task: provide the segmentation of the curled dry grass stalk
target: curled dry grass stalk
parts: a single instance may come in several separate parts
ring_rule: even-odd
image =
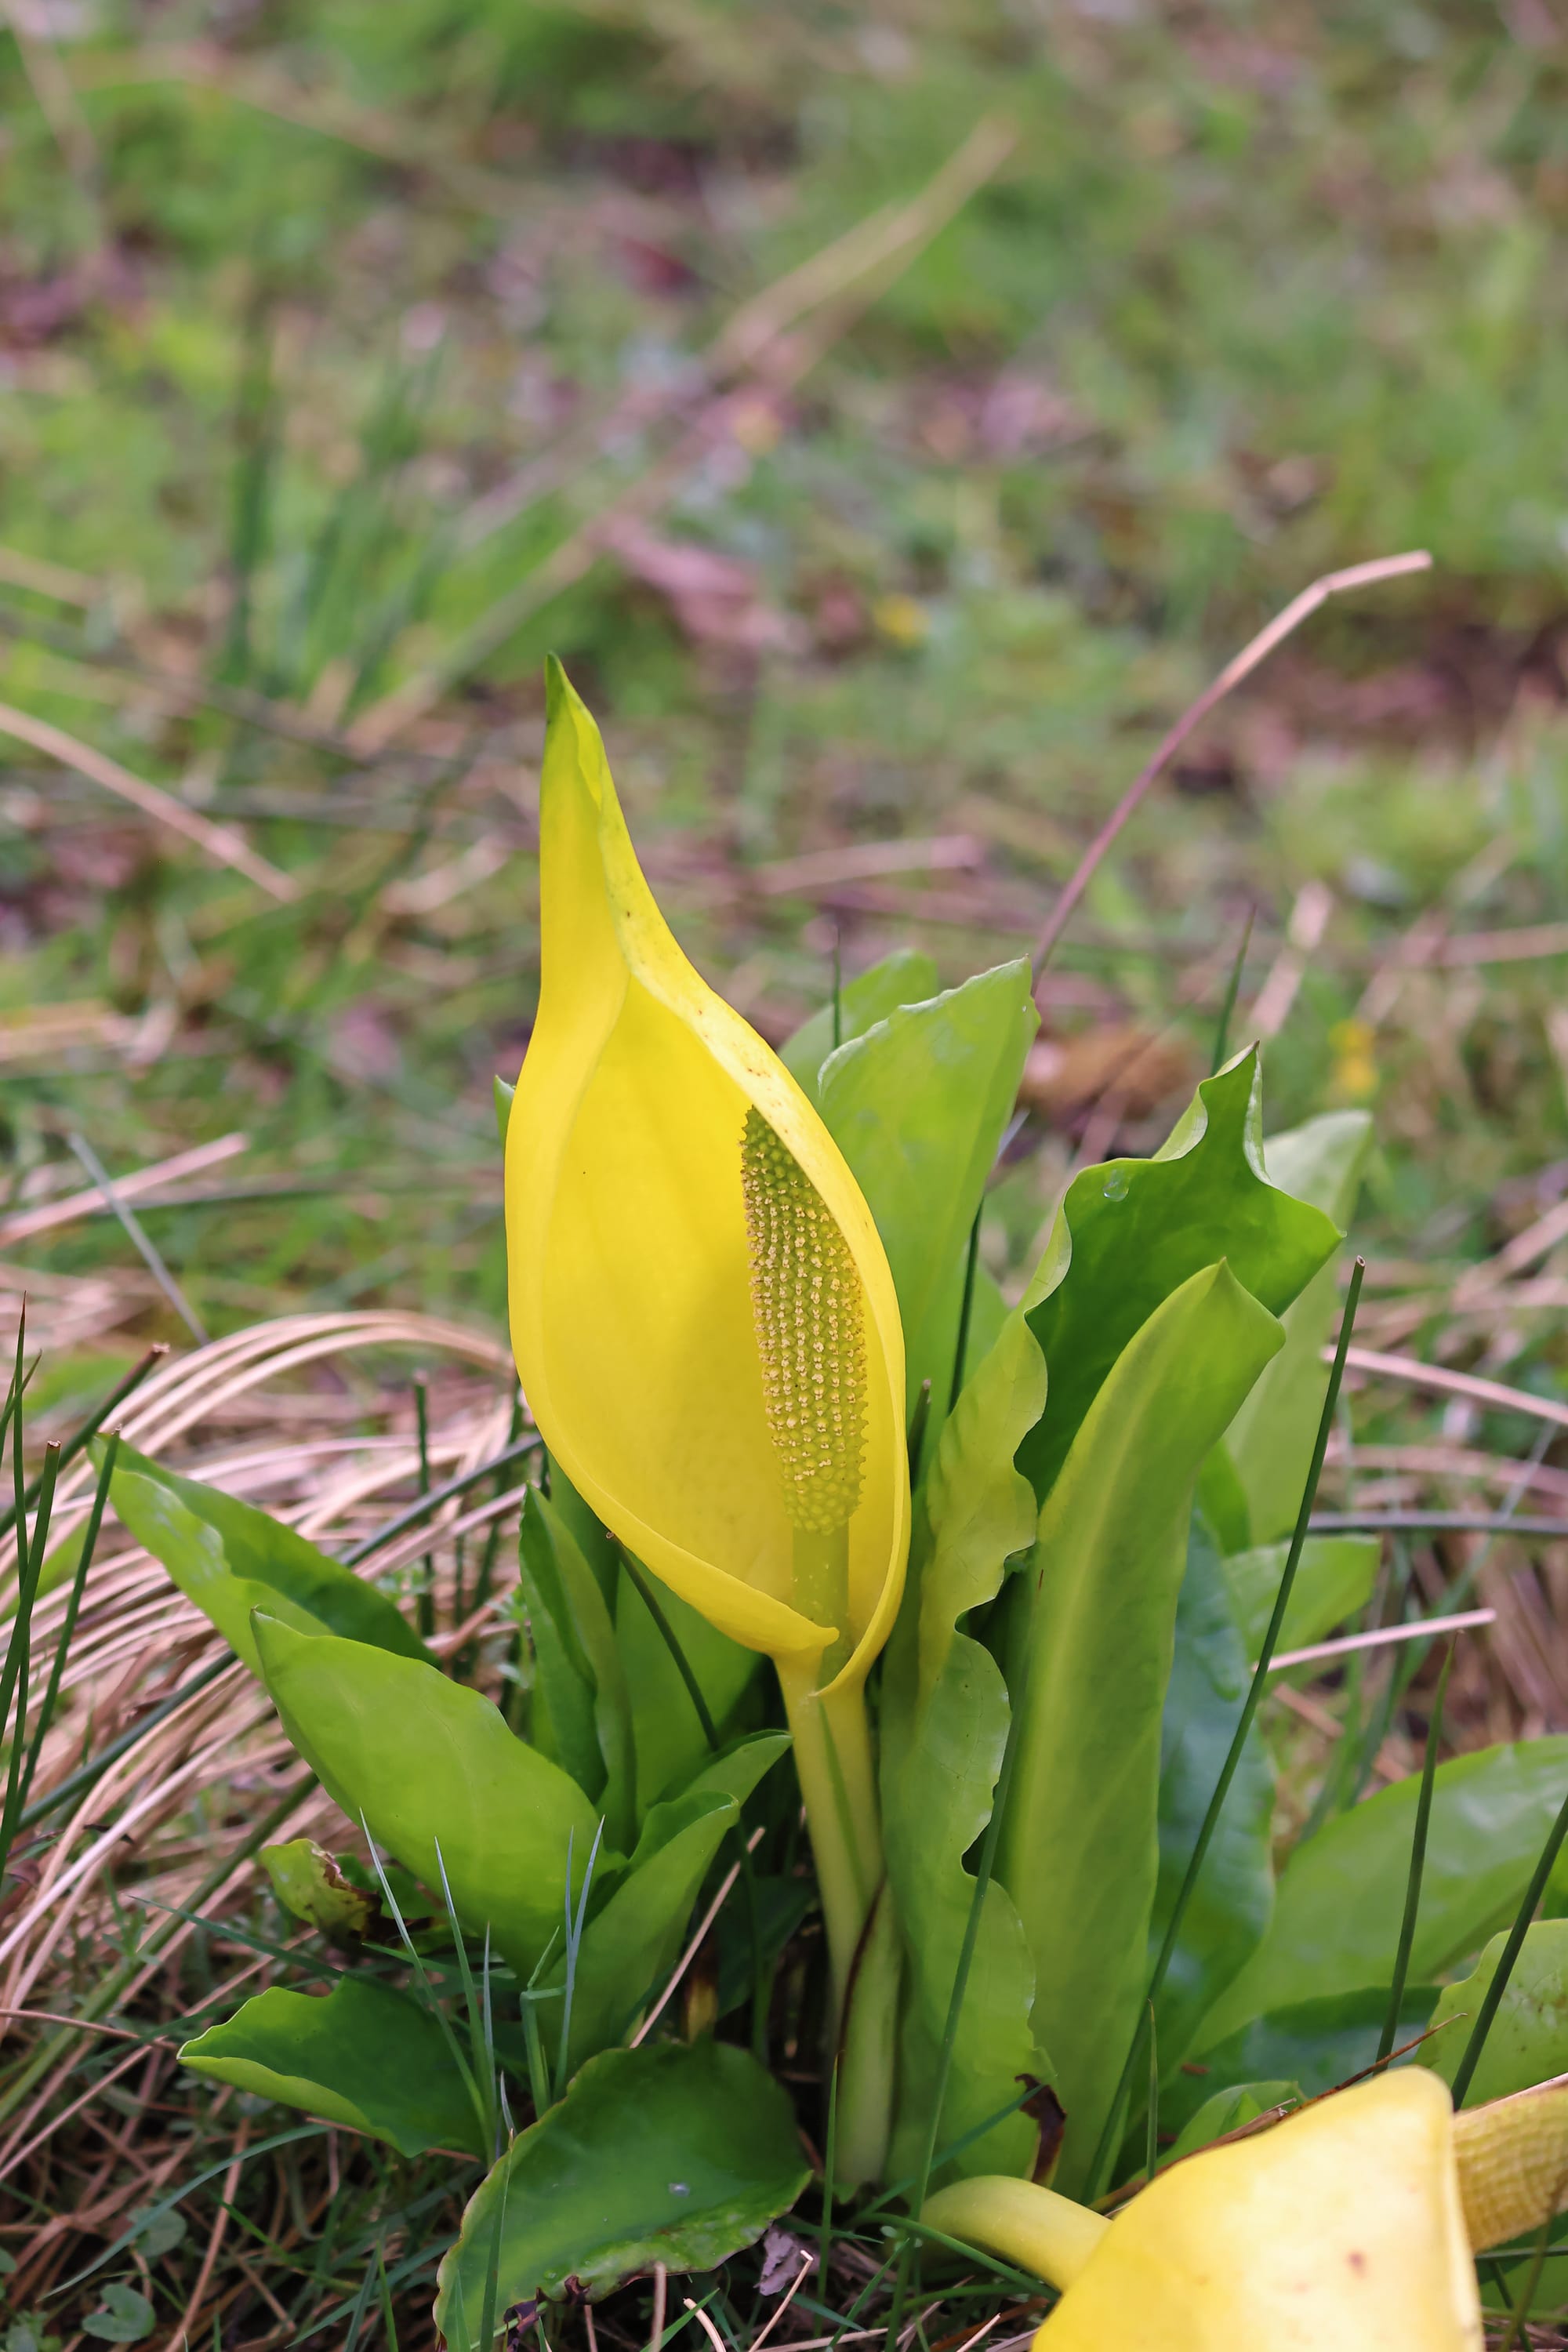
[[[269,1702],[160,1566],[110,1523],[92,1565],[0,1918],[0,2179],[9,2183],[3,2242],[18,2265],[6,2283],[12,2310],[29,2310],[123,2231],[126,2218],[195,2168],[203,2134],[180,2131],[172,2054],[195,2005],[214,2010],[267,1981],[271,1956],[225,1940],[221,1921],[254,1912],[262,1842],[303,1834],[342,1843],[343,1822],[279,1735]],[[124,1440],[251,1500],[335,1550],[346,1550],[386,1523],[419,1485],[407,1376],[416,1366],[428,1377],[435,1403],[427,1454],[435,1484],[459,1476],[505,1449],[513,1412],[510,1357],[497,1339],[430,1317],[393,1311],[287,1317],[258,1324],[162,1364],[115,1417]],[[364,1570],[384,1577],[432,1558],[437,1623],[452,1628],[461,1528],[516,1514],[516,1499],[473,1507],[473,1497],[453,1497],[405,1539],[378,1549]],[[95,1470],[84,1455],[60,1477],[49,1556],[74,1566],[93,1496]],[[188,2298],[197,2305],[248,2293],[246,2258],[221,2263],[216,2238],[198,2259]],[[34,1612],[34,1655],[45,1674],[68,1607],[68,1576]],[[236,2127],[225,2092],[204,2105],[221,2146]],[[504,1542],[496,1550],[498,1599],[513,1575]],[[485,1615],[469,1610],[458,1637],[473,1641]]]

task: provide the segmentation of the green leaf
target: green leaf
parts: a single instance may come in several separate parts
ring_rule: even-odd
[[[18,2315],[9,2325],[4,2341],[5,2352],[60,2352],[62,2338],[47,2328],[47,2315],[38,2311]]]
[[[1232,1616],[1222,1564],[1202,1515],[1194,1512],[1177,1611],[1173,1666],[1163,1706],[1158,1816],[1159,1871],[1151,1921],[1147,1968],[1152,1969],[1230,1745],[1248,1687],[1250,1661]],[[1262,1939],[1274,1905],[1271,1843],[1274,1774],[1264,1742],[1256,1726],[1247,1743],[1187,1909],[1157,2010],[1157,2050],[1166,2072],[1184,2055],[1205,2014]]]
[[[1286,1316],[1287,1344],[1239,1412],[1225,1442],[1248,1506],[1251,1541],[1264,1545],[1286,1535],[1294,1528],[1329,1377],[1320,1353],[1338,1320],[1339,1293],[1337,1252],[1304,1288]],[[1344,1229],[1351,1221],[1373,1140],[1372,1118],[1365,1110],[1331,1112],[1268,1140],[1263,1153],[1269,1180],[1292,1196],[1310,1203]]]
[[[232,2018],[184,2044],[178,2056],[193,2071],[246,2092],[364,2132],[411,2158],[437,2147],[483,2155],[479,2123],[461,2072],[437,2019],[419,2003],[371,1977],[347,1976],[324,1999],[274,1988],[247,2001]]]
[[[639,1813],[665,1795],[686,1785],[710,1757],[708,1739],[668,1644],[631,1579],[622,1570],[616,1594],[616,1632],[632,1707]],[[728,1733],[758,1677],[763,1660],[710,1626],[701,1615],[645,1569],[641,1569],[685,1657],[721,1738]]]
[[[1491,2024],[1464,2104],[1471,2105],[1503,2097],[1568,2071],[1568,1919],[1538,1920],[1530,1927]],[[1447,2028],[1415,2055],[1452,2086],[1468,2040],[1469,2029],[1489,1989],[1509,1933],[1501,1929],[1486,1946],[1469,1976],[1443,1989],[1432,2016],[1432,2026]]]
[[[822,1067],[819,1090],[822,1116],[866,1196],[888,1255],[899,1300],[906,1349],[906,1412],[912,1413],[923,1381],[931,1381],[931,1444],[948,1409],[970,1232],[1014,1101],[1030,1041],[1038,1026],[1028,962],[1019,959],[927,1002],[900,1007],[831,1055]]]
[[[775,1731],[748,1734],[710,1756],[679,1795],[716,1792],[731,1797],[742,1805],[770,1769],[792,1745],[788,1732]]]
[[[1533,2249],[1524,2259],[1509,2261],[1501,2266],[1500,2283],[1495,2260],[1489,2258],[1479,2276],[1482,2311],[1510,2320],[1534,2273],[1535,2284],[1528,2315],[1538,2322],[1559,2318],[1568,2304],[1568,2255],[1550,2254],[1537,2273]]]
[[[258,1606],[302,1633],[330,1633],[410,1659],[427,1660],[426,1648],[391,1600],[300,1535],[253,1507],[195,1480],[173,1474],[121,1442],[111,1485],[111,1505],[132,1537],[161,1560],[180,1590],[210,1619],[250,1671],[259,1673],[249,1613]]]
[[[1159,2158],[1161,2167],[1185,2158],[1281,2105],[1301,2104],[1302,2094],[1299,2085],[1290,2080],[1273,2080],[1235,2084],[1210,2096],[1181,2131],[1171,2148]]]
[[[188,2233],[184,2218],[176,2209],[150,2204],[133,2208],[127,2219],[135,2248],[144,2258],[153,2262],[183,2242]]]
[[[1058,2182],[1071,2195],[1084,2177],[1142,2008],[1149,1925],[1155,1889],[1162,1718],[1186,1550],[1192,1489],[1199,1465],[1283,1336],[1277,1321],[1221,1263],[1192,1276],[1148,1318],[1097,1392],[1040,1515],[1034,1562],[1014,1608],[1006,1642],[1007,1681],[1023,1715],[1016,1767],[999,1849],[999,1874],[1022,1916],[1037,1972],[1034,2029],[1057,2063],[1057,2087],[1068,2118]]]
[[[371,1832],[424,1883],[439,1889],[444,1867],[458,1917],[478,1935],[489,1924],[500,1949],[525,1979],[563,1919],[569,1837],[576,1885],[592,1848],[599,1815],[568,1775],[513,1736],[493,1704],[430,1666],[328,1635],[310,1640],[258,1612],[254,1622],[263,1675],[291,1739],[351,1820],[363,1816]],[[601,1853],[597,1868],[606,1872],[618,1859]]]
[[[1048,1494],[1094,1397],[1124,1349],[1162,1303],[1202,1269],[1225,1259],[1237,1281],[1275,1316],[1288,1307],[1339,1244],[1340,1232],[1321,1212],[1275,1189],[1263,1177],[1259,1135],[1260,1074],[1255,1047],[1199,1087],[1194,1101],[1154,1160],[1121,1160],[1084,1171],[1069,1186],[1023,1307],[1047,1360],[1051,1384],[1045,1412],[1020,1449],[1019,1465],[1042,1502]]]
[[[1232,1465],[1225,1440],[1220,1441],[1206,1458],[1197,1480],[1197,1503],[1210,1527],[1222,1556],[1243,1551],[1251,1544],[1250,1513],[1247,1496]]]
[[[807,1875],[753,1873],[755,1924],[763,1965],[771,1969],[803,1924],[816,1901],[816,1890]],[[721,1912],[715,1925],[718,1957],[717,2015],[722,2020],[751,2000],[755,1987],[752,1921],[747,1904],[731,1902]]]
[[[626,1875],[600,1908],[593,1912],[579,1947],[568,2049],[569,2067],[620,2039],[636,2022],[648,1997],[662,1990],[688,1935],[694,1901],[724,1837],[739,1818],[739,1807],[790,1745],[788,1734],[764,1733],[740,1741],[710,1760],[684,1792],[650,1809]],[[563,1958],[547,1973],[546,1984],[564,1984]]]
[[[1309,1536],[1303,1546],[1279,1643],[1281,1652],[1307,1646],[1320,1641],[1364,1606],[1372,1592],[1380,1554],[1380,1538],[1375,1536]],[[1250,1664],[1257,1658],[1274,1608],[1289,1547],[1283,1542],[1226,1554],[1222,1564],[1230,1601]]]
[[[936,994],[941,984],[935,961],[924,951],[899,949],[843,984],[840,992],[840,1046],[858,1037],[900,1006],[919,1003]],[[780,1049],[780,1057],[815,1105],[818,1100],[818,1075],[822,1065],[835,1049],[833,1005],[830,1002],[810,1016]]]
[[[511,1105],[516,1090],[515,1083],[507,1081],[497,1075],[492,1077],[493,1102],[500,1143],[504,1153]]]
[[[548,1456],[548,1496],[556,1517],[571,1535],[592,1572],[608,1608],[614,1611],[620,1572],[617,1549],[606,1528],[572,1483],[560,1464]]]
[[[724,1836],[739,1817],[735,1801],[710,1789],[678,1798],[651,1809],[637,1856],[609,1898],[588,1922],[578,1950],[568,2046],[568,2069],[622,2039],[635,2026],[648,1999],[662,1990],[685,1941],[696,1896]],[[543,1981],[549,1986],[564,1985],[564,1958],[555,1961]]]
[[[379,1909],[376,1899],[350,1882],[331,1854],[310,1840],[303,1838],[262,1848],[258,1857],[280,1902],[291,1914],[332,1937],[363,1937],[376,1920]]]
[[[1387,1985],[1311,2000],[1258,2018],[1179,2068],[1161,2090],[1162,2128],[1178,2132],[1218,2089],[1259,2080],[1288,2079],[1298,2084],[1305,2097],[1312,2097],[1345,2083],[1373,2064],[1388,2005]],[[1394,2046],[1398,2048],[1415,2039],[1425,2029],[1437,1993],[1434,1986],[1408,1985]]]
[[[668,2042],[603,2053],[584,2066],[562,2101],[519,2137],[468,2204],[459,2239],[442,2262],[435,2320],[450,2352],[480,2352],[478,2340],[500,2210],[500,2223],[495,2310],[559,2294],[574,2278],[595,2300],[658,2262],[677,2272],[710,2269],[759,2237],[771,2220],[790,2208],[809,2178],[785,2093],[746,2051],[702,2041],[695,2045]]]
[[[910,1579],[884,1668],[882,1785],[888,1868],[905,1938],[907,1972],[899,2102],[890,2168],[900,2176],[921,2165],[955,1972],[976,1884],[964,1860],[988,1821],[1010,1720],[1005,1684],[994,1659],[959,1622],[995,1597],[1010,1558],[1032,1545],[1037,1517],[1031,1488],[1013,1465],[1016,1448],[1045,1401],[1045,1370],[1037,1343],[1020,1318],[1014,1318],[965,1387],[939,1442],[919,1515]],[[1050,2065],[1030,2029],[1035,1969],[1013,1900],[993,1878],[981,1916],[965,2001],[958,2021],[942,2113],[942,2139],[956,2139],[1007,2105],[1021,2074],[1049,2074]],[[1037,2138],[1036,2125],[1021,2112],[995,2126],[956,2158],[945,2175],[1031,2172]]]
[[[154,2309],[148,2299],[127,2284],[116,2281],[104,2288],[101,2305],[86,2315],[79,2323],[83,2333],[97,2340],[121,2344],[140,2342],[152,2333],[154,2324]]]
[[[1262,1945],[1204,2022],[1195,2048],[1199,2056],[1255,2017],[1312,1998],[1390,1983],[1402,1918],[1419,1777],[1413,1774],[1339,1815],[1293,1853],[1279,1880],[1274,1918]],[[1560,1803],[1568,1772],[1568,1737],[1556,1736],[1463,1754],[1437,1767],[1420,1903],[1410,1966],[1418,1979],[1439,1975],[1479,1948],[1515,1911]]]
[[[631,1706],[620,1649],[598,1582],[564,1522],[537,1488],[525,1496],[520,1536],[520,1571],[535,1658],[532,1728],[535,1746],[571,1774],[586,1796],[602,1807],[610,1844],[625,1853],[636,1840],[636,1762]]]

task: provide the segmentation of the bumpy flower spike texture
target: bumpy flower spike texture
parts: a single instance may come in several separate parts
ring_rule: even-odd
[[[859,1498],[864,1433],[865,1352],[860,1287],[844,1237],[809,1178],[761,1114],[753,1108],[747,1111],[742,1146],[742,1185],[752,1259],[752,1295],[763,1373],[765,1410],[784,1478],[784,1507],[794,1525],[805,1531],[826,1534],[847,1523]]]
[[[742,1141],[742,1178],[751,1262],[751,1287],[767,1423],[782,1475],[784,1507],[795,1531],[795,1605],[812,1620],[843,1628],[847,1613],[847,1527],[860,1496],[865,1434],[866,1357],[861,1286],[841,1231],[807,1175],[760,1111],[747,1110]],[[829,1678],[848,1654],[848,1643],[842,1631],[823,1659],[822,1678]]]

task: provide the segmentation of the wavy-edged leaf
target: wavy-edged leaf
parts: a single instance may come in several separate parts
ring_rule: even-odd
[[[1042,1510],[1027,1582],[1015,1600],[1005,1650],[1008,1683],[1021,1714],[1020,1745],[998,1852],[998,1871],[1022,1917],[1037,1970],[1035,2032],[1051,2052],[1068,2124],[1057,2179],[1069,2195],[1084,2178],[1141,2011],[1147,1970],[1146,1946],[1156,1879],[1162,1720],[1186,1546],[1193,1485],[1200,1464],[1282,1337],[1278,1320],[1219,1263],[1192,1276],[1147,1318],[1098,1391]]]
[[[1250,1661],[1232,1615],[1222,1563],[1202,1515],[1194,1511],[1176,1617],[1173,1660],[1163,1707],[1158,1818],[1159,1869],[1150,1927],[1148,1967],[1152,1967],[1230,1745],[1248,1687]],[[1272,1911],[1274,1881],[1270,1844],[1275,1776],[1261,1734],[1253,1727],[1188,1906],[1157,2010],[1157,2050],[1166,2073],[1181,2059],[1205,2014],[1260,1942]]]
[[[525,1979],[563,1919],[569,1839],[576,1887],[592,1849],[600,1817],[577,1785],[558,1767],[514,1737],[491,1702],[426,1664],[327,1635],[310,1639],[258,1612],[253,1622],[262,1674],[290,1738],[351,1820],[363,1815],[373,1835],[425,1884],[440,1888],[442,1864],[458,1916],[477,1935],[490,1926],[499,1948]],[[607,1876],[621,1858],[601,1853],[596,1870]]]
[[[1475,2105],[1508,2095],[1568,2072],[1568,1919],[1542,1919],[1530,1926],[1492,2021],[1464,2104]],[[1452,2086],[1474,2019],[1489,1990],[1509,1933],[1501,1929],[1486,1946],[1468,1976],[1444,1988],[1432,2015],[1432,2027],[1444,2029],[1415,2054]]]
[[[1167,1297],[1201,1270],[1224,1258],[1238,1283],[1275,1316],[1286,1308],[1338,1247],[1340,1230],[1320,1210],[1277,1189],[1264,1176],[1260,1138],[1260,1073],[1255,1047],[1199,1086],[1194,1101],[1153,1160],[1119,1160],[1082,1171],[1070,1185],[1022,1307],[1046,1358],[1051,1384],[1045,1412],[1020,1448],[1019,1465],[1044,1501],[1094,1397],[1129,1341]]]
[[[797,2198],[809,2177],[785,2093],[745,2050],[701,2041],[694,2045],[668,2042],[603,2053],[584,2065],[563,2100],[521,2136],[468,2202],[458,2241],[442,2262],[435,2318],[450,2352],[478,2352],[487,2274],[499,2250],[494,2310],[560,2294],[572,2279],[596,2300],[633,2275],[659,2263],[675,2272],[710,2269],[753,2241]]]
[[[525,1495],[520,1533],[520,1572],[534,1653],[531,1727],[533,1745],[569,1772],[586,1796],[602,1808],[610,1845],[627,1852],[636,1838],[636,1766],[631,1705],[621,1653],[599,1583],[563,1518],[536,1488]]]
[[[847,1044],[901,1005],[917,1003],[936,995],[941,984],[935,961],[924,951],[900,948],[841,985],[839,999],[840,1032],[837,1045]],[[830,1002],[810,1016],[780,1049],[780,1057],[814,1104],[818,1102],[818,1076],[822,1065],[836,1049],[833,1005]]]
[[[133,1538],[160,1559],[177,1586],[210,1620],[253,1674],[260,1671],[250,1628],[250,1612],[258,1606],[304,1633],[328,1633],[406,1658],[428,1661],[428,1653],[391,1599],[296,1532],[253,1507],[201,1482],[168,1471],[121,1442],[110,1494],[116,1513]]]
[[[1299,1509],[1329,1376],[1320,1353],[1336,1324],[1339,1303],[1338,1265],[1332,1258],[1309,1283],[1285,1315],[1287,1343],[1244,1404],[1225,1441],[1247,1506],[1250,1541],[1266,1545],[1289,1533]],[[1323,1115],[1267,1141],[1263,1158],[1270,1182],[1321,1211],[1341,1229],[1349,1226],[1373,1142],[1372,1116],[1363,1110],[1341,1110]]]
[[[1311,1998],[1389,1984],[1400,1931],[1420,1775],[1412,1775],[1340,1814],[1292,1854],[1279,1879],[1274,1917],[1263,1943],[1205,2021],[1194,2047],[1197,2057],[1255,2018]],[[1415,1977],[1437,1976],[1479,1947],[1515,1911],[1568,1784],[1568,1738],[1560,1735],[1471,1752],[1440,1764],[1436,1773],[1419,1910],[1410,1964]]]
[[[899,2110],[891,2167],[899,2174],[919,2167],[958,1960],[976,1885],[964,1859],[988,1821],[1010,1720],[1005,1684],[991,1654],[960,1627],[964,1615],[995,1597],[1010,1558],[1033,1543],[1037,1516],[1032,1491],[1013,1465],[1014,1452],[1045,1400],[1045,1368],[1029,1328],[1015,1317],[966,1386],[942,1433],[926,1486],[909,1586],[885,1667],[882,1785],[889,1874],[905,1937],[907,1980]],[[952,2142],[1007,2105],[1021,2074],[1049,2073],[1029,2025],[1035,1971],[1014,1902],[994,1879],[983,1907],[965,2000],[955,2035],[942,2116],[942,2139]],[[952,2174],[1031,2171],[1037,2129],[1022,2112],[995,2126],[954,2159]]]
[[[903,1004],[831,1055],[820,1069],[819,1099],[822,1115],[868,1202],[892,1271],[905,1338],[907,1412],[912,1412],[924,1380],[931,1381],[932,1444],[949,1402],[970,1233],[1016,1096],[1028,1046],[1038,1024],[1027,961],[1018,959],[924,1002]]]
[[[415,2000],[372,1978],[349,1975],[323,1998],[273,1988],[247,2001],[233,2017],[183,2045],[181,2063],[215,2081],[372,2135],[410,2158],[437,2147],[479,2156],[485,2152],[474,2104],[437,2019]]]

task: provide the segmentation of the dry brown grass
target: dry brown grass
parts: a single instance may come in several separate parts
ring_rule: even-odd
[[[94,1562],[37,1787],[42,1799],[155,1708],[174,1706],[87,1788],[36,1826],[0,1920],[0,2172],[13,2200],[0,2230],[19,2267],[7,2283],[12,2309],[30,2309],[117,2237],[128,2217],[195,2168],[195,2144],[234,2130],[233,2095],[191,2095],[172,2058],[198,1985],[204,2010],[261,1989],[274,1962],[186,1914],[255,1925],[261,1843],[310,1833],[342,1844],[346,1824],[280,1736],[268,1701],[161,1567],[110,1523]],[[502,1451],[513,1406],[510,1357],[496,1339],[417,1314],[372,1312],[279,1318],[164,1362],[118,1417],[126,1442],[250,1500],[336,1549],[363,1538],[417,1490],[419,1461],[408,1381],[416,1370],[430,1385],[430,1479],[438,1485]],[[237,2245],[222,2261],[222,2201],[205,2248],[187,2242],[191,2341],[204,2341],[237,2301],[265,2317],[269,2294],[263,2273]],[[437,1622],[449,1626],[457,1542],[476,1505],[467,1496],[440,1506],[431,1523],[374,1556],[378,1576],[434,1558]],[[53,1540],[64,1549],[86,1521],[94,1472],[83,1459],[62,1478]],[[352,2152],[329,2135],[312,2156],[317,2209],[323,2210]],[[310,2212],[293,2209],[262,2223],[275,2248],[306,2242]],[[77,1329],[85,1304],[60,1283],[41,1321]],[[60,1631],[65,1589],[40,1603],[35,1623],[45,1656]],[[294,2325],[276,2305],[277,2329],[246,2332],[247,2343],[291,2341]],[[234,2155],[269,2128],[241,2116]],[[500,1546],[498,1598],[516,1575]]]

